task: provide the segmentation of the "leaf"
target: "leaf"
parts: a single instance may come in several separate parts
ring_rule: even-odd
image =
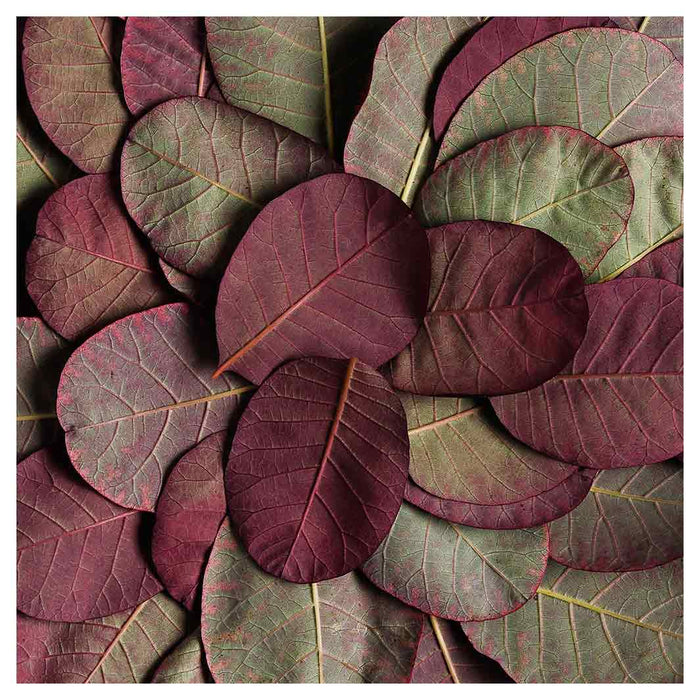
[[[17,318],[17,459],[21,460],[33,452],[53,442],[59,434],[59,426],[56,414],[56,396],[60,374],[69,353],[69,349],[65,341],[50,330],[40,318]]]
[[[338,577],[358,567],[371,555],[389,531],[400,507],[408,473],[409,450],[404,411],[398,398],[382,375],[356,360],[307,358],[286,363],[258,388],[239,421],[225,474],[228,512],[248,553],[265,571],[289,581],[306,583]]]
[[[550,556],[566,566],[594,571],[625,571],[650,568],[683,556],[683,481],[682,468],[678,463],[666,462],[660,464],[599,472],[587,497],[575,510],[550,525]]]
[[[226,519],[219,532],[205,574],[203,594],[202,635],[208,664],[217,683],[257,682],[314,683],[391,683],[408,682],[416,653],[423,620],[421,615],[376,589],[356,572],[330,581],[301,585],[275,578],[258,568],[235,539],[230,525]]]
[[[482,21],[476,17],[404,17],[395,24],[380,41],[376,54],[369,91],[362,107],[352,123],[345,148],[344,163],[346,172],[372,179],[388,188],[410,205],[420,184],[427,172],[432,156],[430,117],[433,96],[442,67],[452,54]]]
[[[43,317],[55,331],[70,340],[77,340],[124,316],[168,301],[169,294],[157,269],[128,217],[108,175],[89,175],[63,186],[49,198],[39,214],[36,233],[27,255],[26,282],[29,293]]]
[[[186,619],[184,610],[164,594],[159,594],[131,610],[100,619],[74,623],[51,622],[18,615],[17,636],[18,657],[17,683],[148,683],[155,668],[163,657],[185,632]]]
[[[211,380],[211,329],[187,304],[170,304],[120,319],[90,338],[74,352],[63,371],[59,385],[58,418],[66,434],[66,444],[72,463],[84,479],[101,494],[122,506],[142,510],[153,510],[165,476],[176,460],[186,451],[208,435],[228,427],[240,411],[242,395],[252,388],[235,376]]]
[[[432,270],[428,309],[418,334],[392,362],[392,383],[398,389],[426,395],[495,394],[511,393],[535,387],[558,372],[573,356],[585,334],[588,314],[580,268],[565,247],[537,230],[513,225],[478,221],[456,223],[427,230]]]
[[[200,585],[208,555],[226,511],[226,503],[223,478],[223,457],[226,440],[226,430],[208,436],[182,456],[171,470],[166,480],[156,506],[156,520],[151,543],[152,557],[159,577],[172,597],[191,611],[199,602],[201,589]]]
[[[337,169],[336,165],[320,147],[280,126],[242,110],[199,97],[183,97],[158,105],[139,120],[130,131],[122,155],[121,177],[123,198],[129,213],[146,235],[158,255],[177,269],[196,277],[218,278],[242,235],[264,204],[300,182]]]
[[[212,683],[213,681],[207,667],[199,627],[174,648],[158,667],[151,683]]]
[[[677,60],[683,63],[683,17],[614,17],[613,19],[618,26],[624,29],[641,32],[658,40],[668,47],[674,54]]]
[[[220,364],[216,375],[230,368],[258,384],[284,360],[313,355],[346,358],[354,357],[375,368],[397,354],[416,334],[426,309],[429,283],[429,251],[425,233],[402,202],[389,191],[373,182],[347,174],[332,174],[301,184],[267,206],[256,218],[233,255],[220,286],[216,314]]]
[[[477,31],[451,61],[442,75],[436,93],[433,114],[433,132],[437,141],[441,139],[452,117],[465,99],[485,77],[523,49],[565,30],[590,26],[606,26],[611,21],[606,17],[493,17]]]
[[[633,182],[635,194],[633,207],[626,230],[605,256],[587,282],[606,281],[614,278],[660,245],[683,235],[683,139],[674,137],[645,138],[614,149],[624,160],[629,170]]]
[[[117,164],[118,148],[124,136],[129,116],[121,94],[119,73],[120,27],[119,19],[103,17],[31,17],[27,19],[23,39],[23,67],[27,92],[33,108],[44,130],[55,145],[81,169],[89,173],[108,172]]]
[[[593,573],[568,569],[554,562],[550,563],[537,595],[518,611],[499,620],[466,623],[463,627],[477,650],[497,660],[516,682],[542,682],[546,683],[579,682],[600,683],[623,682],[659,683],[682,682],[682,586],[682,561],[644,571],[621,573]]]
[[[191,95],[223,101],[207,59],[204,26],[202,17],[129,17],[126,22],[121,57],[121,73],[125,101],[132,114],[139,116],[160,103],[169,99]]]
[[[134,607],[162,590],[162,586],[152,573],[140,542],[140,533],[147,524],[142,513],[123,509],[111,503],[87,486],[73,471],[62,453],[43,449],[33,454],[17,466],[17,607],[22,612],[42,619],[73,622],[109,615]]]
[[[215,303],[217,289],[215,285],[207,283],[207,281],[197,279],[181,271],[159,258],[158,263],[169,285],[189,302],[207,308],[211,308]]]
[[[573,360],[561,373],[536,389],[519,394],[491,398],[491,402],[500,420],[512,435],[539,451],[567,462],[598,469],[607,469],[655,463],[673,457],[682,451],[682,361],[683,293],[681,288],[666,281],[649,279],[624,279],[587,287],[586,292],[590,313],[588,332]]]
[[[582,130],[609,146],[651,136],[683,136],[683,66],[663,44],[642,34],[610,28],[586,28],[562,32],[521,51],[486,77],[464,102],[453,118],[445,134],[437,159],[438,165],[484,141],[521,127],[558,125]]]
[[[431,227],[462,220],[482,219],[524,225],[542,231],[567,247],[582,269],[585,276],[591,273],[625,229],[632,207],[634,195],[632,181],[622,158],[609,148],[580,131],[557,126],[546,128],[529,127],[517,130],[481,144],[449,161],[433,173],[418,196],[415,209],[423,224]]]
[[[546,528],[495,531],[470,528],[439,519],[404,502],[389,534],[374,554],[362,567],[363,573],[376,585],[398,599],[431,615],[456,620],[489,619],[506,615],[519,608],[533,595],[544,574],[548,549],[548,534]]]
[[[668,280],[681,286],[683,285],[683,242],[681,238],[653,250],[620,274],[620,278],[635,277],[649,277]]]

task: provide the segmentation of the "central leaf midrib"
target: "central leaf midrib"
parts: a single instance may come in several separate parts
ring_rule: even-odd
[[[650,497],[628,494],[618,491],[602,488],[603,487],[592,486],[590,490],[592,492],[617,498],[642,502],[646,502],[663,505],[667,505],[682,506],[684,502],[675,500]]]

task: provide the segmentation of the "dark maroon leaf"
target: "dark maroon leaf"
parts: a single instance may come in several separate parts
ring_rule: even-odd
[[[683,240],[679,239],[663,245],[649,253],[636,263],[621,273],[619,278],[638,277],[648,277],[667,280],[682,286],[683,282]]]
[[[392,384],[399,389],[425,395],[497,394],[512,393],[533,388],[555,375],[572,358],[585,334],[588,313],[581,270],[566,248],[552,238],[534,229],[509,224],[484,221],[464,221],[427,230],[432,267],[430,297],[423,324],[413,341],[394,360],[392,366]]]
[[[598,469],[607,469],[653,463],[669,459],[683,450],[682,427],[683,397],[682,370],[683,291],[679,286],[662,280],[631,278],[586,287],[590,316],[587,334],[571,363],[558,375],[536,389],[518,394],[492,398],[491,402],[504,425],[514,436],[537,450],[567,462]]]
[[[175,465],[168,476],[156,505],[156,521],[152,537],[151,550],[157,573],[168,591],[175,599],[191,610],[199,600],[200,584],[209,551],[215,539],[221,522],[226,512],[226,503],[223,480],[223,455],[226,438],[226,430],[207,437],[186,453]]]
[[[72,469],[61,451],[53,452],[48,448],[35,453],[17,466],[17,572],[18,609],[33,617],[50,620],[73,622],[109,615],[128,609],[150,598],[163,588],[151,572],[140,541],[140,534],[146,524],[144,513],[124,509],[111,503],[86,485]]]
[[[430,272],[428,244],[423,230],[400,199],[377,183],[348,174],[331,174],[297,186],[269,204],[255,219],[232,257],[221,284],[216,311],[220,364],[217,375],[230,368],[258,384],[284,360],[305,356],[355,357],[376,368],[398,353],[415,336],[426,308]]]
[[[409,451],[405,415],[400,401],[382,375],[354,359],[305,358],[287,363],[267,379],[251,399],[238,424],[225,476],[228,511],[250,555],[265,571],[293,582],[311,582],[338,577],[358,567],[372,554],[391,527],[400,506],[408,472]]]

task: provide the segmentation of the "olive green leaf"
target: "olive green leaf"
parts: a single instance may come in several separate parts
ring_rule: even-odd
[[[152,683],[213,683],[212,679],[207,666],[199,627],[173,649],[170,653],[162,662],[154,674]]]

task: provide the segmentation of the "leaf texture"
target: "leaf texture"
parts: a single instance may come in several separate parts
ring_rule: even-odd
[[[664,44],[673,52],[676,59],[683,63],[684,52],[683,25],[683,17],[615,17],[611,19],[621,28],[641,32],[656,39]]]
[[[151,682],[156,683],[184,683],[197,684],[213,682],[207,666],[199,628],[198,628],[176,646],[162,662],[156,671]]]
[[[17,683],[148,683],[161,659],[185,634],[186,619],[184,610],[164,594],[159,594],[131,610],[100,619],[70,623],[48,622],[18,614],[17,637],[18,658],[17,665]]]
[[[208,555],[226,511],[226,503],[223,478],[223,466],[226,430],[208,436],[182,456],[171,470],[166,480],[156,506],[156,519],[151,542],[151,552],[158,576],[172,597],[191,611],[200,601],[201,581]]]
[[[626,269],[620,274],[620,278],[635,277],[648,277],[667,280],[683,287],[683,239],[679,239],[663,245],[644,256],[643,258]]]
[[[255,393],[239,421],[226,469],[225,480],[228,512],[249,554],[265,571],[290,581],[307,583],[338,577],[358,567],[373,553],[391,527],[400,507],[408,473],[409,450],[405,415],[400,401],[382,375],[356,360],[309,358],[288,362],[268,378]]]
[[[659,683],[682,682],[683,598],[682,560],[639,572],[595,573],[573,570],[551,561],[536,596],[519,610],[499,620],[466,623],[463,627],[477,650],[497,660],[516,682],[562,683],[567,682],[609,683],[616,682]]]
[[[672,458],[683,450],[682,433],[683,389],[682,380],[683,290],[675,284],[660,280],[631,278],[587,287],[586,292],[590,313],[588,332],[574,359],[559,375],[529,392],[492,398],[491,402],[499,418],[512,435],[539,451],[567,462],[598,469],[606,469],[651,464]]]
[[[683,66],[663,44],[642,34],[610,28],[573,29],[555,35],[516,54],[485,78],[464,102],[453,118],[445,134],[437,159],[438,165],[484,141],[521,127],[560,125],[582,130],[609,146],[616,146],[631,140],[655,136],[683,136]]]
[[[122,98],[119,73],[120,21],[114,18],[96,17],[30,17],[26,22],[23,38],[23,67],[27,92],[33,108],[44,130],[55,145],[81,169],[89,173],[107,172],[113,169],[117,162],[118,147],[125,133],[129,115]]]
[[[182,97],[158,105],[138,121],[130,131],[123,151],[121,169],[122,193],[128,212],[146,234],[158,255],[177,269],[196,277],[218,278],[245,230],[264,204],[300,182],[338,169],[322,148],[278,125],[242,110],[199,97]]]
[[[229,427],[240,411],[242,396],[251,388],[234,375],[214,380],[210,378],[214,368],[211,362],[211,329],[187,304],[170,304],[126,317],[108,326],[80,346],[71,357],[62,373],[59,387],[58,418],[66,434],[66,444],[72,463],[84,479],[101,494],[122,506],[142,510],[153,510],[165,476],[175,461],[187,450],[208,435]]]
[[[681,465],[673,461],[660,464],[599,472],[587,497],[575,510],[550,525],[550,556],[560,563],[573,568],[595,571],[623,571],[651,568],[683,556],[683,478]]]
[[[548,550],[548,534],[546,528],[495,531],[470,528],[437,518],[404,502],[389,534],[374,554],[362,567],[362,571],[376,585],[398,599],[427,613],[438,617],[460,621],[500,617],[516,610],[532,597],[544,574]]]
[[[426,395],[498,394],[511,393],[535,387],[556,374],[573,356],[584,336],[588,318],[583,279],[579,266],[564,246],[535,229],[483,221],[465,221],[427,230],[431,263],[431,283],[428,307],[422,326],[413,340],[392,362],[392,383],[398,389]]]
[[[578,130],[555,126],[544,128],[532,127],[520,129],[483,143],[447,162],[432,174],[417,198],[416,211],[423,224],[432,227],[463,220],[481,219],[519,224],[540,230],[566,246],[581,267],[585,276],[591,273],[625,229],[632,208],[634,192],[631,178],[622,158],[609,148]]]
[[[220,366],[216,373],[231,369],[258,384],[283,361],[304,356],[354,357],[375,368],[403,349],[418,331],[427,305],[430,270],[428,243],[424,232],[404,203],[379,184],[348,174],[331,174],[300,185],[270,203],[253,222],[230,261],[219,290],[216,313]]]
[[[73,622],[109,615],[131,608],[158,593],[163,588],[151,571],[140,541],[140,533],[147,524],[144,514],[119,508],[88,487],[71,468],[61,451],[55,452],[43,448],[17,465],[17,573],[18,609],[30,616],[49,620]]]
[[[294,584],[274,577],[258,568],[235,539],[230,524],[224,520],[205,572],[203,595],[202,636],[208,664],[217,683],[253,682],[280,683],[404,683],[409,681],[423,623],[423,616],[376,589],[356,572],[330,581],[305,585]]]

